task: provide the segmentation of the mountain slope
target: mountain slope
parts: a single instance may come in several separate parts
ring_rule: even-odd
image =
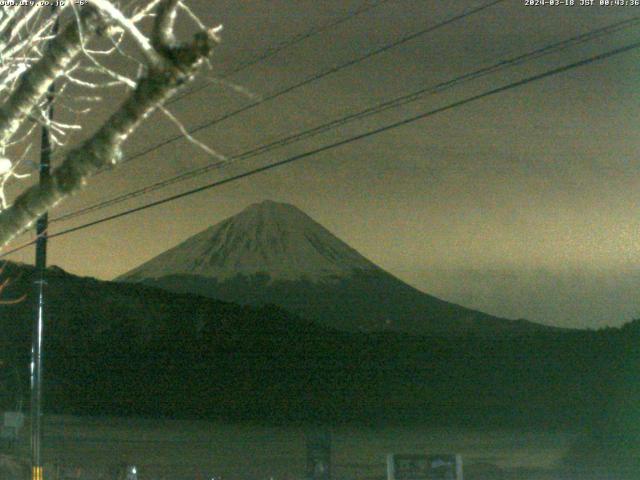
[[[257,343],[274,338],[285,344],[333,333],[310,322],[302,320],[276,307],[253,308],[214,300],[190,294],[177,294],[143,285],[130,285],[75,276],[55,267],[47,269],[46,279],[44,341],[47,409],[67,413],[133,413],[179,415],[184,408],[191,408],[190,414],[197,413],[201,407],[212,413],[216,403],[231,403],[244,382],[258,383],[260,376],[253,371],[243,372],[248,362],[245,358],[226,358],[224,344],[231,343],[255,356]],[[0,300],[25,299],[15,304],[0,304],[0,408],[12,409],[19,398],[28,398],[28,368],[35,300],[33,284],[35,278],[33,266],[7,262],[1,278],[11,280]],[[219,391],[218,386],[223,379],[229,383],[228,391]],[[228,378],[229,372],[238,373],[238,380]],[[222,415],[233,411],[230,407],[219,411]],[[213,360],[206,355],[222,356]],[[227,362],[226,369],[219,366]]]
[[[375,331],[390,330],[416,334],[473,332],[491,334],[499,332],[525,332],[546,328],[529,322],[501,319],[435,298],[406,284],[374,264],[294,206],[270,201],[254,205],[196,235],[120,277],[119,281],[140,282],[177,292],[189,292],[227,301],[256,305],[272,303],[307,318],[337,329],[351,331]]]
[[[636,357],[639,331],[545,331],[530,335],[512,336],[420,337],[388,332],[376,334],[338,332],[300,319],[276,307],[250,308],[190,295],[179,295],[143,285],[132,285],[78,277],[54,268],[48,270],[44,336],[46,411],[61,413],[151,415],[262,421],[376,421],[428,422],[430,426],[455,422],[483,427],[489,424],[556,424],[560,422],[583,422],[593,407],[599,411],[599,392],[609,393],[621,366],[628,362],[628,375],[638,378]],[[4,408],[14,408],[16,398],[28,396],[30,336],[35,300],[30,294],[24,302],[0,306],[0,404]],[[9,264],[3,274],[14,281],[1,297],[9,300],[33,291],[33,267]]]

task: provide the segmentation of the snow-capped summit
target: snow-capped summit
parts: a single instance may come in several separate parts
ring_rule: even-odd
[[[492,335],[498,332],[529,331],[542,328],[528,322],[517,322],[501,319],[435,298],[408,285],[368,260],[297,208],[288,204],[266,201],[254,205],[188,239],[119,278],[127,282],[140,282],[175,292],[187,292],[236,303],[256,305],[275,304],[306,318],[340,330],[378,331],[393,330],[416,334],[483,332]]]
[[[120,278],[125,280],[146,279],[155,279],[170,275],[193,275],[220,280],[225,280],[238,275],[267,275],[273,280],[298,280],[321,281],[325,279],[346,276],[360,271],[377,270],[376,266],[293,205],[267,200],[250,206],[239,213],[207,229],[138,267]]]

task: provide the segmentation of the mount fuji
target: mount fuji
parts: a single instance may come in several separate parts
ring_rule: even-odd
[[[116,281],[142,283],[181,293],[193,293],[221,300],[252,305],[275,304],[308,319],[339,330],[373,332],[389,330],[414,334],[499,333],[525,333],[550,328],[527,321],[502,319],[441,300],[411,287],[367,259],[296,207],[283,203],[266,201],[249,206],[239,213],[197,234],[118,278]]]

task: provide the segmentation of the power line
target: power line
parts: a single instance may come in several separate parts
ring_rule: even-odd
[[[249,60],[226,72],[219,79],[225,79],[274,56],[283,51],[316,35],[336,27],[358,16],[381,6],[391,0],[381,0],[376,3],[369,5],[365,4],[344,17],[332,22],[311,29],[305,33],[294,36],[279,45],[269,48],[262,54],[253,59]],[[216,82],[207,82],[204,84],[194,88],[166,102],[166,105],[170,105],[202,90],[214,84]]]
[[[429,111],[421,113],[387,125],[373,129],[355,136],[336,142],[260,167],[199,187],[134,208],[55,233],[49,234],[49,238],[54,238],[68,234],[170,202],[260,173],[316,155],[408,124],[439,114],[494,95],[580,67],[640,48],[640,42],[636,42],[591,57],[543,72],[509,84],[486,91]],[[1,259],[34,243],[33,241],[28,244],[11,250],[0,255]]]
[[[505,1],[506,0],[493,0],[485,4],[449,18],[441,22],[416,32],[404,36],[390,43],[384,45],[363,55],[347,61],[316,74],[288,87],[284,88],[245,106],[225,114],[188,130],[188,134],[193,134],[254,108],[265,103],[345,69],[422,36],[480,12]],[[119,163],[127,163],[180,139],[184,138],[185,134],[178,134],[130,156]]]
[[[480,12],[506,0],[492,0],[482,5],[447,19],[439,23],[405,36],[397,40],[349,61],[319,73],[296,84],[274,93],[242,108],[189,130],[185,133],[190,135],[245,111],[306,85],[363,61],[421,36]],[[124,159],[121,163],[127,163],[186,136],[185,134],[180,134],[163,141],[145,150]],[[354,13],[350,18],[380,5],[389,0],[382,0],[372,7],[368,8],[362,8]],[[110,168],[101,169],[97,174],[110,170]],[[271,56],[268,52],[264,54],[264,58]],[[294,38],[290,44],[298,43]]]
[[[304,33],[293,37],[280,44],[268,49],[260,55],[246,62],[223,74],[220,78],[225,79],[243,70],[266,60],[287,49],[319,34],[329,30],[349,21],[360,15],[377,8],[391,0],[381,0],[372,4],[365,3],[355,10],[347,15],[332,22],[311,29]],[[169,105],[181,100],[209,86],[216,82],[207,82],[207,83],[182,94],[166,102],[165,105]],[[146,153],[139,153],[125,160],[126,162]],[[181,135],[177,138],[181,138],[185,135]]]
[[[227,165],[232,161],[249,158],[319,134],[339,126],[418,100],[427,94],[436,94],[464,83],[504,69],[510,68],[552,53],[611,34],[636,25],[640,23],[640,15],[626,20],[620,21],[592,31],[541,47],[530,52],[513,57],[456,77],[450,80],[404,95],[315,127],[269,143],[233,156],[227,161],[217,161],[204,166],[149,185],[58,217],[51,220],[53,222],[64,221],[96,211],[158,190],[179,182],[200,176],[213,170]]]

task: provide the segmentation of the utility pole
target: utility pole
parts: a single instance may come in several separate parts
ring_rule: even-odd
[[[46,212],[37,220],[36,229],[37,236],[34,278],[34,285],[36,304],[32,338],[31,365],[31,406],[30,410],[31,422],[31,470],[32,480],[43,480],[43,465],[41,455],[42,431],[42,379],[43,335],[45,308],[46,267],[48,215]],[[39,174],[39,181],[41,185],[50,181],[50,163],[52,147],[48,122],[49,124],[53,118],[53,101],[55,93],[55,82],[51,83],[47,94],[45,112],[46,122],[42,125]],[[53,36],[58,33],[58,20],[56,19],[52,31]],[[52,14],[55,15],[55,6],[51,7]]]

